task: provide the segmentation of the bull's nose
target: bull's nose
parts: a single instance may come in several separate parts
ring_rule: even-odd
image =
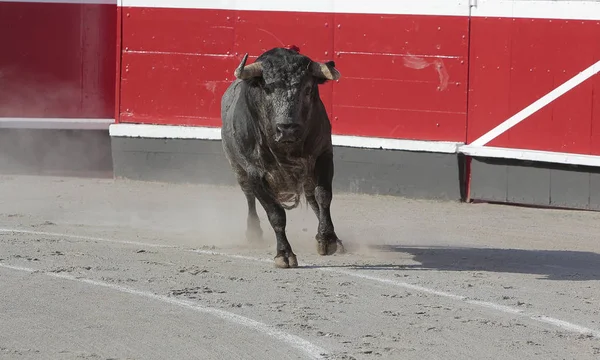
[[[291,123],[283,123],[281,124],[277,124],[277,130],[282,133],[294,133],[298,131],[300,127],[299,124]]]
[[[298,139],[300,131],[300,125],[293,123],[281,123],[276,125],[276,141],[286,143],[296,142]]]

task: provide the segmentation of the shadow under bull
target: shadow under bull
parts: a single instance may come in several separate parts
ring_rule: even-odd
[[[399,261],[395,262],[387,258],[385,263],[365,265],[326,265],[304,266],[304,268],[323,268],[327,267],[363,270],[396,271],[426,271],[430,270],[445,271],[458,271],[507,273],[539,275],[541,280],[583,281],[600,280],[600,254],[592,252],[576,251],[532,250],[485,248],[450,247],[410,247],[398,245],[375,245],[368,248],[373,251],[406,253],[412,255],[412,260],[421,264],[403,264]],[[352,253],[352,248],[347,249]]]
[[[600,280],[600,254],[591,252],[577,251],[533,250],[486,248],[450,247],[410,247],[394,245],[381,245],[369,247],[373,250],[385,252],[394,252],[407,253],[413,255],[413,260],[421,264],[398,266],[388,265],[376,267],[360,266],[359,268],[404,270],[409,269],[451,271],[475,271],[540,275],[541,279],[550,280],[582,281],[593,280]]]

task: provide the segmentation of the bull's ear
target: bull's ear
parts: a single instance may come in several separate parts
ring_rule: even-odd
[[[338,80],[341,76],[340,72],[335,68],[335,61],[329,61],[324,63],[316,62],[312,62],[311,67],[312,73],[316,78],[324,80],[321,82],[325,82],[329,80]]]

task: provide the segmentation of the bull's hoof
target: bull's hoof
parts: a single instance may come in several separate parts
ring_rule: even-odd
[[[333,255],[337,250],[338,244],[336,240],[330,242],[326,241],[317,241],[317,250],[319,254],[323,256],[328,255]]]
[[[290,269],[291,268],[296,268],[298,267],[298,263],[297,259],[295,255],[292,255],[288,257],[288,261]]]
[[[298,267],[298,263],[297,259],[295,255],[291,255],[287,257],[283,255],[279,255],[274,258],[274,263],[277,268],[294,268]]]

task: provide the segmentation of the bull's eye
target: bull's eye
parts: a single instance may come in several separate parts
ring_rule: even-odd
[[[309,96],[312,94],[312,87],[307,87],[306,89],[305,87],[304,94],[304,95],[308,97]]]

